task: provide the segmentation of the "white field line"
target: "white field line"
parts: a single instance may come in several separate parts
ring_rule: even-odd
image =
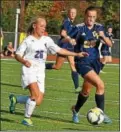
[[[61,99],[63,98],[59,99],[55,98],[54,99],[50,98],[46,98],[45,96],[44,100],[47,100],[61,102],[65,102],[76,101],[78,99],[69,99],[65,98]],[[117,100],[113,101],[115,100],[106,100],[104,101],[110,103],[114,103],[118,104],[120,102]],[[23,96],[23,94],[18,94],[17,92],[17,94],[12,92],[12,93],[4,91],[0,93],[6,94],[10,94],[21,95]],[[93,103],[94,103],[94,100],[88,100],[88,102]],[[2,97],[2,99],[7,99],[8,101],[8,98]]]
[[[60,115],[72,117],[72,114],[63,113],[51,111],[40,111],[36,113],[41,115],[40,113],[44,113],[56,115]],[[86,115],[80,115],[79,113],[79,117],[84,118],[86,118]],[[16,108],[17,110],[24,111],[26,109]],[[115,119],[111,119],[114,121],[119,122],[121,120]],[[7,107],[2,105],[1,107],[7,109],[9,108]],[[36,112],[36,110],[34,111]],[[1,114],[2,116],[2,113]]]
[[[19,64],[19,62],[18,62],[14,59],[0,59],[6,61],[6,60],[9,61],[14,61],[18,63]],[[119,64],[107,64],[105,65],[112,66],[119,66]],[[54,63],[56,61],[45,61],[48,63]],[[68,62],[63,62],[66,64],[68,64]],[[8,63],[11,64],[16,64],[14,63]],[[8,62],[3,62],[6,63]]]
[[[56,79],[58,78],[48,77],[46,77],[46,79],[52,80],[63,81],[68,82],[69,81],[73,81],[70,79],[71,80],[60,78]],[[12,77],[12,76],[16,77],[20,77],[20,75],[15,75],[11,74],[13,75],[9,74],[5,74],[1,77],[5,76]],[[111,81],[115,81],[119,82],[120,81],[116,79],[116,80],[113,78],[109,78],[114,80],[108,80]]]
[[[49,87],[46,83],[45,88],[52,88],[54,87],[54,90],[56,88],[57,90],[57,86],[52,85],[50,86],[49,84]],[[107,88],[107,86],[106,87],[105,91],[107,91],[108,90],[108,93],[119,94],[121,94],[119,92],[115,92],[111,91],[110,92]],[[22,90],[24,90],[21,86],[20,84],[15,84],[19,86],[17,87],[21,87]],[[6,83],[4,84],[9,83],[11,82],[9,82],[0,82],[2,83]],[[107,83],[106,85],[107,85],[109,86],[109,85],[113,87],[112,85]],[[69,89],[71,90],[73,89]],[[12,86],[11,85],[11,87],[12,87]],[[64,90],[64,87],[63,88]],[[47,90],[48,89],[46,89],[46,90]],[[72,92],[73,92],[74,91],[72,91]]]
[[[10,73],[14,72],[13,73],[16,71],[10,68],[7,68],[3,69],[2,67],[1,72],[5,72],[4,71],[6,72],[8,69]],[[119,76],[120,72],[107,72],[103,71],[106,73],[99,73],[102,75],[108,74],[106,75],[113,74],[118,74]],[[54,75],[58,75],[58,73],[53,72],[52,74]],[[64,76],[72,76],[68,73],[68,74]],[[18,70],[21,71],[21,70],[22,69]],[[47,73],[47,70],[46,71]],[[60,71],[61,73],[61,70]]]
[[[46,98],[43,100],[47,101],[51,101],[51,103],[54,102],[62,103],[66,102],[71,104],[70,101],[72,100],[67,100],[69,101],[65,100],[63,101],[58,99],[58,100],[53,99],[55,100],[51,99],[48,99]],[[115,101],[110,102],[112,101],[105,101],[105,104],[118,105],[119,107],[119,102]],[[89,103],[94,103],[94,101],[86,101]],[[2,98],[0,99],[8,100],[8,98]],[[75,99],[75,101],[76,101],[76,100]],[[1,100],[1,102],[2,102],[2,101]]]
[[[119,84],[109,83],[105,83],[104,81],[105,85],[112,86],[118,86],[119,88]],[[12,83],[8,81],[6,82],[0,82],[1,83]],[[58,87],[56,86],[45,86],[48,87]],[[18,84],[17,84],[15,85],[22,86]]]

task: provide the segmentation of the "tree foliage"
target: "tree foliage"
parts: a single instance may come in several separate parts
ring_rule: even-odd
[[[15,22],[16,12],[16,8],[14,7],[17,7],[18,3],[17,1],[1,1],[1,27],[2,27],[4,31],[14,31],[15,27]]]
[[[2,18],[1,23],[4,31],[14,31],[15,29],[15,24],[16,8],[23,5],[21,5],[22,1],[25,1],[24,10],[24,14],[22,14],[24,18],[23,19],[22,26],[25,32],[27,28],[29,23],[31,22],[32,18],[41,15],[39,16],[44,16],[47,20],[48,24],[47,29],[49,33],[54,34],[59,33],[60,27],[64,18],[67,16],[68,9],[72,7],[74,7],[76,8],[78,13],[76,22],[79,23],[80,23],[83,21],[84,17],[84,13],[86,8],[90,5],[92,5],[98,7],[98,21],[106,25],[112,24],[115,29],[118,29],[119,27],[119,20],[120,22],[119,13],[120,15],[119,6],[119,0],[75,0],[77,1],[62,0],[58,1],[54,0],[49,1],[49,0],[42,1],[36,0],[2,0],[1,5],[1,11],[2,9],[1,18]],[[21,27],[20,30],[21,32]]]

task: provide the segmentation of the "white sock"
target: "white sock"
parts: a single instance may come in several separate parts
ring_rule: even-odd
[[[30,96],[16,96],[17,102],[18,103],[25,104],[27,101],[29,97]]]
[[[26,117],[30,118],[36,106],[36,101],[32,100],[29,98],[26,103],[25,108],[25,117]]]

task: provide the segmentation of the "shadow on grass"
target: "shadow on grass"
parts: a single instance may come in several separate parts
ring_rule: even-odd
[[[59,90],[58,88],[54,89],[50,88],[45,88],[48,89],[49,89],[49,91],[59,92],[63,92],[66,93],[64,92],[69,93],[74,93],[71,88],[70,91],[66,90],[60,90],[62,89]],[[1,86],[4,85],[14,87],[22,87],[19,85],[12,84],[6,83],[2,83],[1,81]]]
[[[31,116],[34,117],[47,120],[58,121],[66,123],[72,123],[72,121],[63,119],[60,119],[56,117],[43,116],[41,115],[42,116],[34,114]],[[12,115],[19,115],[24,116],[24,113],[18,112],[14,112],[16,113]],[[9,113],[9,111],[5,110],[1,110],[2,113]],[[2,120],[5,121],[7,120]],[[1,113],[1,115],[2,115],[2,114]],[[8,120],[9,122],[9,119]],[[11,123],[11,120],[10,121]]]
[[[1,85],[3,85],[15,87],[22,87],[20,85],[16,85],[7,83],[2,83],[1,81]]]

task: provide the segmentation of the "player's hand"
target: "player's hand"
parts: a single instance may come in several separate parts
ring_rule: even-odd
[[[105,36],[104,32],[103,31],[99,31],[99,33],[98,31],[99,37],[104,38]]]
[[[74,39],[70,39],[69,41],[72,45],[76,45],[76,40]]]
[[[31,63],[27,60],[25,60],[24,63],[25,66],[29,68],[30,66],[31,68]]]
[[[79,55],[77,56],[82,57],[86,57],[90,55],[86,52],[81,52],[77,54]]]

